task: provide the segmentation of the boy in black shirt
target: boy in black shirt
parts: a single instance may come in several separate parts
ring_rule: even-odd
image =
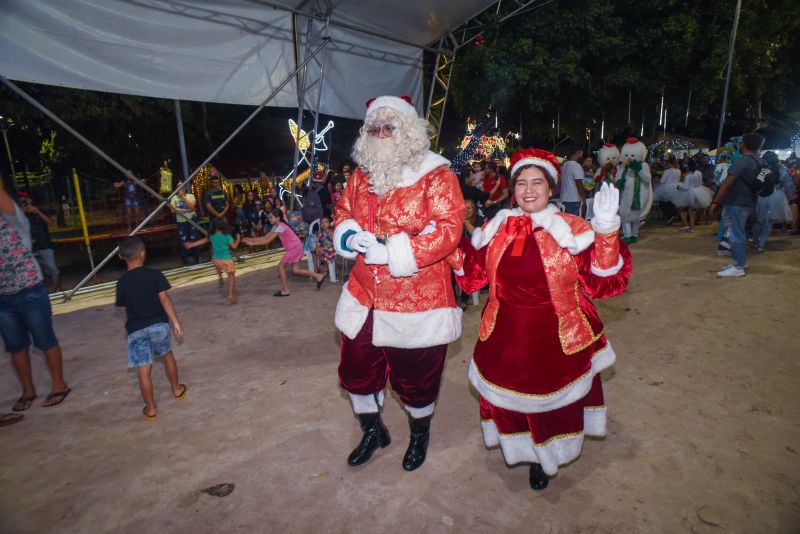
[[[116,306],[126,308],[126,328],[128,335],[128,367],[137,369],[139,385],[142,396],[146,403],[143,412],[145,419],[152,420],[156,418],[157,408],[154,400],[151,373],[153,355],[163,358],[165,369],[174,397],[179,400],[184,398],[188,388],[179,382],[177,365],[172,352],[169,322],[171,320],[175,336],[179,338],[183,336],[183,331],[167,291],[171,286],[160,271],[143,266],[145,258],[145,246],[139,237],[125,237],[119,244],[119,256],[127,263],[127,272],[118,280],[116,288]]]

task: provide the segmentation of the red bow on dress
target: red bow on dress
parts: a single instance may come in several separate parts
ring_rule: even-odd
[[[530,216],[526,215],[508,217],[506,224],[506,234],[510,236],[514,236],[514,243],[511,256],[516,257],[521,256],[523,251],[525,242],[528,236],[530,236],[532,232],[532,222]]]

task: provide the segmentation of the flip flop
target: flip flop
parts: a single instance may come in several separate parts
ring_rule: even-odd
[[[316,289],[319,291],[324,281],[327,277],[328,275],[327,273],[323,273],[323,277],[318,281],[316,283]]]
[[[174,398],[177,400],[180,400],[184,399],[188,390],[188,386],[184,384],[180,384],[183,388],[182,392]]]
[[[22,396],[17,400],[12,408],[13,411],[18,412],[24,411],[30,408],[33,401],[38,397],[35,394],[31,396]],[[20,408],[16,408],[20,404],[24,406]]]
[[[152,421],[156,419],[157,415],[157,414],[152,415],[148,415],[147,412],[147,406],[145,405],[142,411],[142,412],[146,421]]]
[[[48,394],[45,400],[42,404],[43,407],[50,407],[55,406],[63,402],[71,391],[71,389],[67,389],[62,391],[55,392]],[[45,404],[46,402],[57,398],[57,401],[50,404]]]
[[[272,295],[275,297],[287,297],[291,295],[289,294],[284,294],[279,291],[278,291]]]
[[[3,414],[0,417],[0,427],[7,426],[11,425],[20,421],[25,418],[23,414]]]

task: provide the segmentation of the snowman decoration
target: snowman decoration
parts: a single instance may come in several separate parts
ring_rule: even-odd
[[[646,156],[646,146],[635,137],[629,137],[620,152],[620,163],[617,170],[615,184],[621,193],[619,212],[622,223],[623,235],[622,239],[628,243],[638,243],[638,236],[639,226],[649,213],[652,203],[652,188],[650,168],[644,160]]]
[[[613,184],[616,180],[616,175],[620,157],[620,152],[616,145],[609,143],[604,143],[603,147],[598,150],[597,155],[599,166],[594,177],[596,183],[605,182]]]

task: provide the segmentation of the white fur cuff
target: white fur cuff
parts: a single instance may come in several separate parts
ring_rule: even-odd
[[[358,256],[358,252],[354,251],[343,250],[341,241],[344,234],[350,231],[359,232],[363,230],[358,223],[353,219],[346,219],[335,226],[334,231],[333,243],[336,253],[347,259],[354,259]]]
[[[591,221],[591,224],[594,231],[600,234],[608,234],[619,230],[621,222],[619,215],[615,214],[611,220],[602,220],[598,218],[596,212]]]
[[[350,393],[350,396],[354,411],[357,414],[377,413],[384,402],[384,391],[380,391],[374,394],[362,395]]]
[[[593,264],[591,266],[591,272],[595,275],[605,277],[616,275],[621,269],[624,263],[622,256],[620,254],[618,261],[616,265],[610,268],[606,269],[602,269],[598,268]]]
[[[423,418],[432,415],[435,407],[435,402],[420,408],[416,408],[406,405],[405,408],[409,414],[412,418],[417,419]]]
[[[386,243],[388,251],[388,264],[391,275],[396,278],[410,276],[419,271],[413,252],[409,236],[404,232],[399,233],[389,236]]]

